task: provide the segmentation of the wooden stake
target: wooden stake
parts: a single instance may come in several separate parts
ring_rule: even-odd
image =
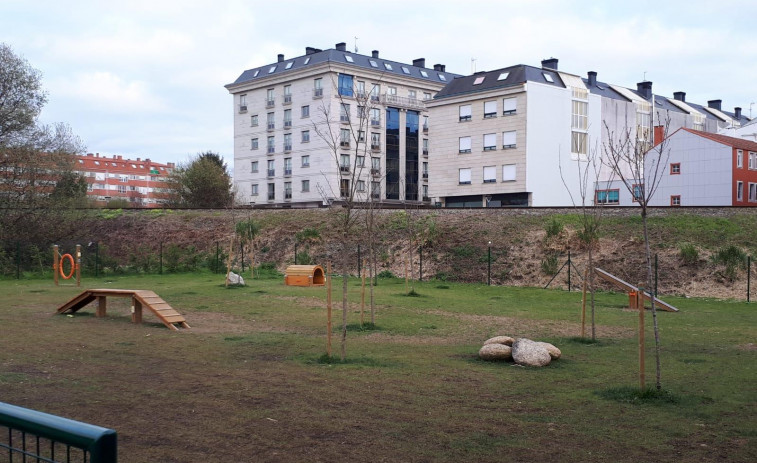
[[[227,270],[225,282],[225,286],[228,287],[229,283],[229,275],[231,271],[232,262],[233,256],[233,252],[234,238],[232,237],[230,244],[228,259],[227,264]]]
[[[76,256],[75,263],[76,275],[77,287],[80,287],[81,277],[81,245],[76,245]]]
[[[409,293],[409,288],[408,275],[409,271],[408,268],[409,266],[407,253],[405,256],[405,284],[406,294]]]
[[[637,306],[639,313],[639,373],[640,389],[645,389],[645,349],[644,326],[644,298],[643,296],[644,292],[643,288],[639,288],[637,295]]]
[[[250,245],[250,256],[251,275],[251,279],[254,279],[255,267],[255,260],[254,251],[255,249],[254,244],[254,240],[251,240]]]
[[[362,274],[361,297],[360,321],[361,328],[362,328],[364,321],[365,298],[366,276],[366,264],[364,258],[362,268]]]
[[[585,327],[586,313],[587,291],[587,285],[588,275],[589,269],[587,268],[584,273],[584,276],[582,288],[582,301],[581,324],[581,338],[585,337]]]
[[[327,355],[330,359],[332,350],[332,294],[331,271],[331,264],[330,260],[327,264],[326,278],[327,290]]]

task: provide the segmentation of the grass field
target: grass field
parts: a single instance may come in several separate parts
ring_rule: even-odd
[[[480,461],[599,461],[757,462],[757,304],[662,297],[682,310],[678,313],[660,313],[664,400],[637,400],[620,388],[637,386],[636,313],[625,309],[626,295],[602,293],[598,298],[598,343],[579,342],[580,293],[550,290],[427,282],[414,285],[420,297],[406,297],[404,280],[380,280],[376,292],[378,307],[375,330],[359,328],[359,281],[351,280],[347,363],[322,361],[326,346],[325,289],[284,287],[281,277],[251,281],[248,287],[226,289],[218,274],[86,278],[82,286],[153,290],[184,315],[193,329],[176,333],[164,328],[148,311],[143,326],[131,324],[127,300],[110,301],[106,319],[95,318],[93,304],[71,317],[54,314],[57,307],[79,292],[75,287],[54,287],[51,280],[0,281],[0,400],[118,430],[120,462],[305,461],[475,462]],[[501,334],[549,341],[561,349],[564,357],[542,370],[480,361],[476,355],[484,339]],[[648,315],[647,379],[654,382],[651,319]],[[335,306],[334,353],[338,353],[340,308]]]

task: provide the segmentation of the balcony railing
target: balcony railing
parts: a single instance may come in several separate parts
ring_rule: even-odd
[[[380,119],[371,119],[370,123],[372,127],[373,126],[380,126]]]
[[[284,195],[284,199],[287,200],[291,200],[292,198],[292,191],[290,190],[286,190]]]
[[[275,124],[274,122],[271,122],[267,123],[267,130],[269,130],[270,131],[275,129]]]
[[[275,175],[275,169],[268,169],[267,172],[267,176],[270,177],[274,177]]]
[[[292,126],[292,121],[290,120],[285,120],[284,123],[284,128],[291,128]]]
[[[380,100],[380,99],[379,95],[377,95],[371,94],[370,99],[373,102],[379,102]]]
[[[340,172],[345,173],[349,173],[350,171],[350,166],[345,165],[341,165],[343,166],[340,166]]]
[[[428,179],[428,172],[423,172],[422,174],[422,178],[424,179]]]
[[[340,121],[348,123],[350,120],[349,116],[347,115],[341,115],[340,117]]]
[[[374,176],[380,176],[380,169],[372,168],[370,171],[371,175]]]
[[[267,199],[270,201],[274,201],[275,199],[275,193],[268,192]]]
[[[424,125],[422,128],[424,134],[428,134],[429,129],[428,125]]]
[[[341,141],[340,143],[340,147],[345,148],[349,148],[350,146],[350,142],[348,141]]]
[[[382,97],[382,103],[388,105],[397,106],[403,108],[426,111],[426,106],[423,101],[416,98],[402,97],[396,95],[388,94],[383,94]]]
[[[287,152],[291,151],[292,149],[292,145],[290,144],[285,144],[284,147],[284,151]]]
[[[429,154],[429,150],[425,149],[422,151],[422,155],[427,157]]]
[[[291,94],[285,94],[284,97],[284,104],[286,105],[291,104],[292,98]]]
[[[266,99],[266,107],[269,108],[274,106],[275,104],[275,99],[271,98],[272,99]]]
[[[315,88],[313,93],[313,97],[316,98],[321,98],[323,95],[323,89],[321,88]]]
[[[380,199],[380,193],[371,193],[371,198],[375,200],[376,200]]]
[[[421,201],[428,202],[430,201],[430,197],[426,196],[423,196]]]
[[[240,104],[239,107],[239,112],[242,113],[246,112],[247,110],[247,105],[245,104]]]
[[[292,170],[291,168],[289,169],[285,169],[284,171],[284,175],[287,176],[291,176],[292,174]]]
[[[267,149],[267,153],[270,154],[274,154],[275,152],[275,148],[273,146],[269,146]]]

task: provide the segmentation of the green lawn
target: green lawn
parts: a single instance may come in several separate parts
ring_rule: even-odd
[[[751,462],[757,460],[757,304],[662,297],[682,310],[678,313],[659,312],[662,347],[662,382],[673,401],[628,402],[605,397],[613,388],[637,386],[637,313],[625,309],[625,294],[598,294],[597,343],[579,342],[581,294],[562,291],[431,282],[415,283],[419,297],[406,297],[404,280],[379,280],[375,329],[359,328],[359,280],[351,280],[347,363],[322,361],[326,348],[326,289],[285,287],[280,277],[251,281],[248,287],[225,289],[220,275],[186,275],[85,278],[82,286],[153,290],[185,316],[192,330],[172,333],[147,312],[143,326],[131,325],[127,300],[113,300],[106,319],[95,318],[93,304],[71,317],[54,315],[55,308],[79,292],[75,287],[54,287],[51,280],[0,281],[0,388],[2,401],[117,429],[121,462],[174,461],[599,461]],[[542,369],[483,362],[475,356],[485,338],[500,334],[548,341],[562,349],[563,358]],[[338,359],[341,316],[341,280],[335,280],[333,352]],[[647,314],[647,379],[654,384],[652,316]]]

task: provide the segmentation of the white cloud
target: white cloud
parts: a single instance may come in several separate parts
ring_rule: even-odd
[[[118,114],[128,112],[148,113],[165,111],[167,104],[151,92],[147,82],[135,80],[127,81],[107,71],[94,72],[78,73],[70,77],[63,76],[48,82],[49,89],[54,94],[56,99],[65,99],[69,104],[84,105],[100,113],[109,113]]]

